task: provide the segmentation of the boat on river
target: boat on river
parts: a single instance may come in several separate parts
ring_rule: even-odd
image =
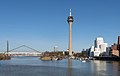
[[[87,62],[85,61],[87,60],[82,60],[83,63]]]

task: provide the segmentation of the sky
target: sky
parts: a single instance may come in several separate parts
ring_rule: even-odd
[[[59,51],[60,50],[67,50],[68,48],[69,26],[67,22],[67,18],[69,15],[69,11],[70,7],[72,10],[72,15],[74,18],[73,26],[72,30],[73,42],[73,50],[76,51],[81,51],[82,49],[86,49],[93,45],[93,43],[96,37],[103,37],[105,42],[109,44],[110,47],[113,43],[117,42],[117,38],[120,34],[120,0],[0,0],[0,51],[6,50],[6,41],[9,40],[10,45],[10,49],[23,45],[26,45],[40,51],[53,51],[53,46],[58,46]]]

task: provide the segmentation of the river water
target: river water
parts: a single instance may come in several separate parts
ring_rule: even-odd
[[[120,76],[120,62],[110,61],[96,61],[98,60],[93,61],[89,61],[84,63],[79,60],[70,60],[66,59],[58,61],[43,61],[39,60],[39,57],[12,57],[12,59],[10,60],[0,61],[0,76]]]

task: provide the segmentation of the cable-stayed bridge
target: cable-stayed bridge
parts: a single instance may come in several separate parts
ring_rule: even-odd
[[[6,54],[10,56],[41,56],[42,53],[37,50],[34,49],[30,47],[25,45],[20,45],[22,46],[19,46],[10,50],[9,49],[8,47],[6,52],[3,53]],[[27,50],[19,49],[21,48],[27,48]]]

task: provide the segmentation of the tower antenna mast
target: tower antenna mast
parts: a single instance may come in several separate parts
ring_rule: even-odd
[[[72,10],[70,8],[70,16],[72,16]]]

